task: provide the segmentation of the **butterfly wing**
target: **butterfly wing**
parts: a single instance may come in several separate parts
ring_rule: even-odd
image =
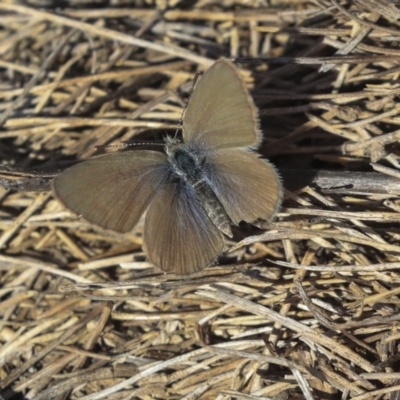
[[[60,173],[53,181],[53,191],[56,197],[69,209],[90,222],[103,228],[122,233],[131,232],[159,189],[168,179],[170,168],[165,155],[159,152],[142,151],[114,153],[93,158],[82,162]]]
[[[191,97],[183,118],[183,138],[185,143],[198,142],[209,148],[248,147],[257,147],[262,139],[258,126],[256,108],[241,77],[233,64],[224,58],[213,64],[202,77],[196,86]]]
[[[264,160],[259,158],[258,154],[242,149],[222,149],[211,153],[207,156],[206,171],[207,181],[220,201],[232,221],[237,225],[240,221],[253,222],[260,220],[269,220],[273,218],[280,206],[282,194],[282,191],[280,179],[275,169],[271,164]]]
[[[198,202],[193,188],[181,182],[170,182],[160,189],[152,202],[145,218],[144,241],[148,256],[151,262],[164,271],[183,275],[193,273],[202,269],[211,264],[224,249],[224,240],[222,235],[206,214]]]

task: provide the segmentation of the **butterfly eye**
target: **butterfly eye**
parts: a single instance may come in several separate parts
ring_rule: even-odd
[[[178,149],[174,154],[173,157],[178,168],[184,171],[192,170],[196,168],[196,163],[194,159],[191,154],[187,152],[182,149]]]

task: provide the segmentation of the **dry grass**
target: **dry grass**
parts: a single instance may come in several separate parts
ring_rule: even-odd
[[[10,0],[0,2],[0,155],[1,159],[0,186],[0,384],[3,397],[22,392],[27,399],[295,399],[400,399],[399,309],[400,281],[400,152],[399,145],[400,5],[391,0],[248,0],[173,0],[77,1],[28,0],[25,6]],[[253,95],[259,107],[265,139],[260,151],[280,168],[285,182],[285,201],[277,220],[263,233],[246,226],[237,229],[229,251],[218,264],[192,279],[182,280],[159,272],[146,262],[140,234],[121,240],[97,230],[66,212],[47,191],[51,178],[71,160],[92,156],[98,147],[137,139],[156,140],[176,127],[195,72],[223,56],[232,58],[253,76]]]

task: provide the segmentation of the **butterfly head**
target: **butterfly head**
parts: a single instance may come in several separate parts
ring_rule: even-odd
[[[178,148],[182,146],[182,142],[178,138],[169,136],[167,136],[164,138],[165,142],[165,151],[168,156],[171,156]]]

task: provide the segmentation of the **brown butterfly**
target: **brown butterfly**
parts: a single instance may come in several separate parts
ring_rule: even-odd
[[[280,205],[282,192],[280,180],[274,167],[252,150],[258,147],[263,137],[258,128],[257,110],[239,73],[230,61],[222,59],[213,64],[196,85],[183,118],[183,143],[169,136],[165,140],[165,153],[146,150],[107,154],[84,161],[62,172],[54,179],[53,190],[56,197],[70,210],[92,223],[109,230],[122,233],[129,233],[133,231],[143,213],[147,212],[144,225],[144,243],[150,262],[165,271],[183,275],[196,272],[213,263],[224,248],[224,235],[232,237],[230,225],[245,221],[251,223],[270,220],[276,213]]]

